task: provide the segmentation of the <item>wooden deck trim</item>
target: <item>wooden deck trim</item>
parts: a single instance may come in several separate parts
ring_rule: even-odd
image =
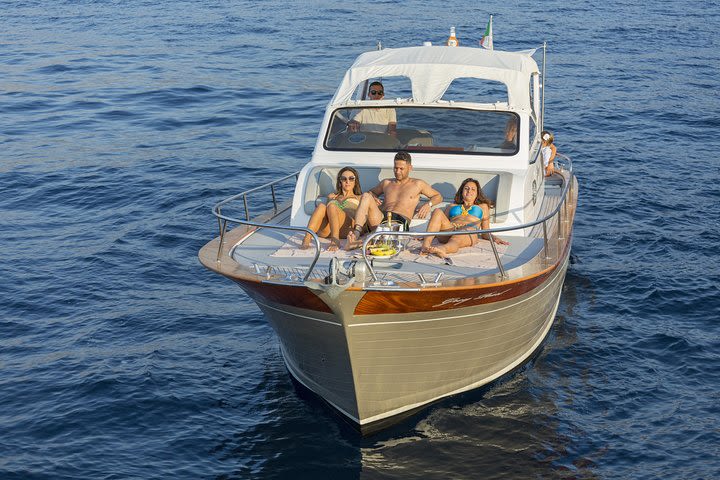
[[[262,303],[267,304],[277,304],[319,312],[332,314],[333,312],[329,306],[324,302],[310,289],[304,286],[286,285],[272,284],[241,280],[234,280],[251,298],[256,299]]]
[[[555,267],[544,271],[542,275],[524,278],[510,282],[501,282],[490,285],[481,285],[470,287],[465,287],[429,289],[411,292],[405,291],[396,292],[390,291],[368,291],[359,302],[354,312],[355,315],[369,315],[415,313],[448,310],[460,307],[466,307],[498,302],[516,297],[528,292],[541,285],[551,274]]]

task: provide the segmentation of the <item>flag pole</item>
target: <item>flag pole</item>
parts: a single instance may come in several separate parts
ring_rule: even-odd
[[[493,43],[492,20],[493,15],[490,15],[490,17],[484,33],[479,43],[482,48],[492,50],[494,49]]]

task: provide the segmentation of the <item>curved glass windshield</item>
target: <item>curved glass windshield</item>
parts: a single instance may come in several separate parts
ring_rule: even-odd
[[[400,150],[434,152],[439,151],[466,154],[501,155],[512,155],[518,152],[518,136],[519,118],[514,112],[482,111],[454,108],[422,107],[357,107],[339,109],[334,112],[325,140],[325,147],[330,150],[360,150],[389,151]]]

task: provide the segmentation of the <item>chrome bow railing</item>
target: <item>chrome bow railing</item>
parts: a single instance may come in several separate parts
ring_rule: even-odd
[[[308,279],[319,259],[320,253],[320,241],[316,233],[309,228],[260,222],[250,220],[250,210],[248,200],[249,195],[269,188],[272,198],[274,214],[279,213],[279,207],[275,191],[275,186],[294,177],[297,182],[299,172],[295,172],[279,179],[232,196],[216,204],[212,210],[214,216],[218,219],[220,234],[220,241],[217,257],[219,262],[228,223],[234,223],[257,228],[265,228],[308,233],[312,237],[315,249],[315,254],[303,281]],[[519,225],[486,229],[439,232],[431,232],[433,236],[472,235],[478,235],[487,234],[490,238],[490,242],[501,277],[508,277],[496,247],[493,235],[499,233],[530,228],[542,223],[545,256],[548,258],[549,246],[547,224],[554,216],[558,215],[558,238],[561,238],[562,211],[567,217],[567,200],[572,194],[574,179],[572,161],[568,156],[558,153],[555,160],[556,164],[560,164],[567,175],[561,194],[561,199],[557,206],[549,213],[539,219]],[[367,255],[368,247],[374,239],[380,236],[415,237],[426,237],[429,232],[412,232],[376,231],[368,235],[363,243],[361,255],[374,281],[377,281],[377,276]],[[245,220],[222,214],[222,208],[228,204],[242,198],[245,215]]]
[[[218,220],[220,235],[217,257],[217,261],[220,261],[221,254],[228,223],[234,223],[259,228],[265,228],[281,230],[287,230],[307,233],[313,238],[315,249],[315,254],[311,264],[303,280],[304,281],[308,279],[318,261],[320,253],[320,241],[316,233],[308,228],[257,222],[250,220],[250,209],[248,199],[249,195],[261,191],[269,189],[272,200],[274,214],[280,213],[279,206],[275,189],[275,186],[293,177],[297,183],[299,171],[281,178],[238,194],[232,196],[216,204],[212,210],[213,214]],[[242,198],[245,215],[245,220],[222,214],[222,208],[228,204]]]

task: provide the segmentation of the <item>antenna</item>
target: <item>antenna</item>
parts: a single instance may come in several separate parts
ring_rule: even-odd
[[[546,53],[547,43],[545,40],[543,43],[543,51],[542,74],[542,80],[541,101],[540,124],[540,131],[544,130],[544,117],[545,95],[546,73]]]

